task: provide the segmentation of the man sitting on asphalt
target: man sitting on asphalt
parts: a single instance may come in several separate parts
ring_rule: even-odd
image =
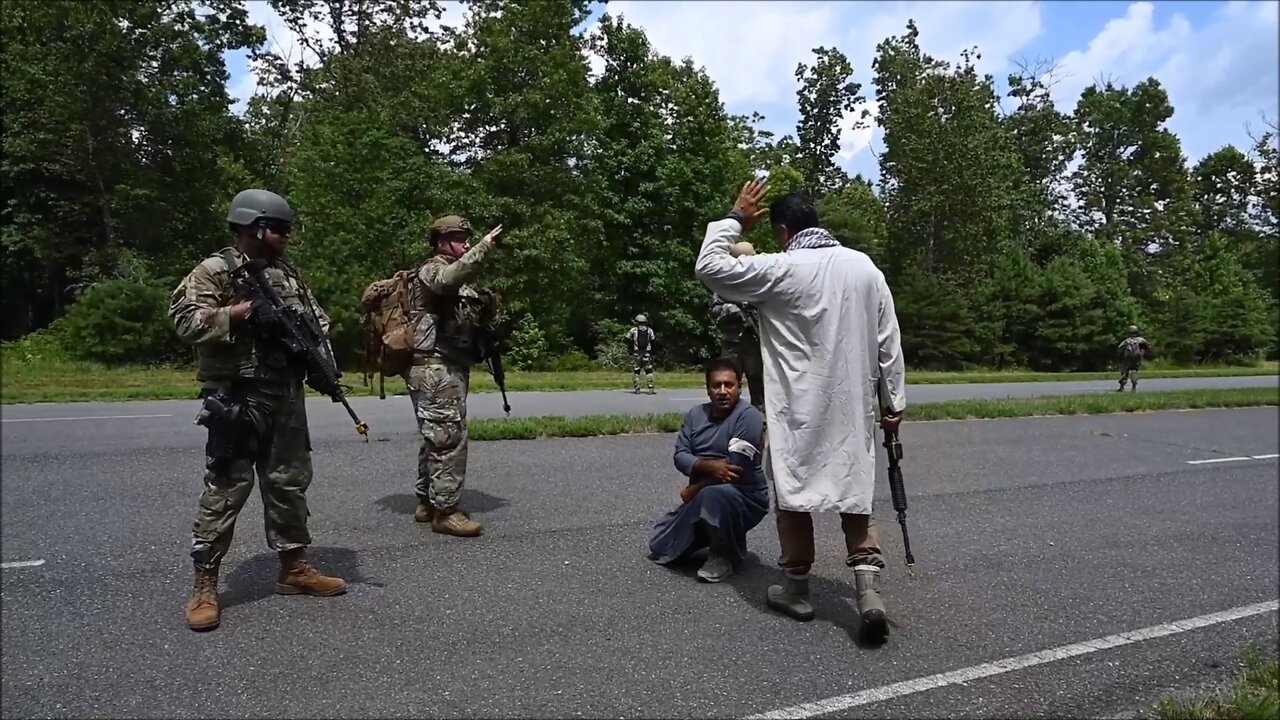
[[[707,546],[710,555],[698,572],[699,579],[715,583],[727,578],[746,557],[746,534],[768,514],[769,500],[760,458],[763,441],[763,414],[741,397],[742,370],[731,358],[720,358],[708,363],[705,375],[709,401],[687,411],[675,445],[674,462],[678,470],[689,478],[689,484],[680,491],[681,506],[659,518],[649,537],[650,560],[665,565],[672,564]]]

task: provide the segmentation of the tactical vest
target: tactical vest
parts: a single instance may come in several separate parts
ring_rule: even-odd
[[[500,300],[494,293],[467,285],[461,286],[456,294],[443,295],[432,292],[420,280],[414,278],[409,294],[414,326],[414,352],[420,355],[443,358],[459,364],[472,365],[486,360],[481,335],[484,332],[497,332],[500,312]],[[427,261],[447,267],[448,261],[438,256]]]
[[[253,330],[252,321],[236,324],[226,341],[203,343],[197,347],[197,379],[201,381],[224,381],[236,378],[253,378],[275,382],[291,382],[303,372],[302,368],[291,367],[282,344],[269,342]],[[202,261],[223,279],[224,288],[218,299],[220,305],[227,306],[240,299],[233,296],[234,291],[229,278],[230,272],[241,264],[241,257],[233,247],[226,247]],[[283,302],[306,312],[310,311],[301,299],[301,292],[296,278],[289,275],[280,267],[268,267],[264,272]]]

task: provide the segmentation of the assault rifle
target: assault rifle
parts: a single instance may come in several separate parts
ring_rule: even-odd
[[[360,420],[344,396],[352,389],[339,383],[340,373],[330,351],[328,341],[316,318],[310,313],[303,313],[284,303],[265,275],[264,266],[260,261],[253,260],[231,270],[231,278],[234,283],[247,289],[252,303],[251,320],[260,331],[267,330],[280,339],[292,357],[301,360],[305,366],[307,385],[336,402],[341,403],[355,424],[355,429],[368,443],[368,426]]]
[[[888,452],[888,476],[893,506],[902,531],[906,561],[909,568],[914,566],[914,560],[910,547],[906,517],[906,512],[908,508],[902,472],[899,463],[903,456],[902,446],[898,438],[898,430],[883,429],[884,439],[883,445]],[[882,409],[885,404],[881,403]]]
[[[498,338],[497,333],[487,328],[480,331],[480,342],[485,361],[496,384],[500,391],[503,403],[504,412],[509,417],[511,408],[507,400],[505,371],[502,362],[502,353],[501,342]]]

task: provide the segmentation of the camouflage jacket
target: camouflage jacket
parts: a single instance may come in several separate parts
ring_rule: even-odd
[[[714,293],[709,301],[713,319],[720,329],[722,341],[728,343],[734,343],[757,338],[758,334],[756,312],[752,306],[746,303],[730,303]]]
[[[420,267],[409,293],[409,305],[414,324],[414,351],[428,357],[437,357],[468,366],[481,362],[486,359],[480,336],[483,331],[496,332],[502,320],[502,308],[498,294],[471,284],[483,266],[484,259],[492,247],[492,243],[481,241],[460,258],[452,262],[438,255],[431,258]]]
[[[1150,345],[1147,340],[1141,336],[1131,336],[1121,341],[1117,348],[1122,360],[1133,362],[1140,362],[1151,350]]]
[[[633,326],[628,332],[626,336],[626,341],[629,349],[632,355],[653,355],[656,339],[656,333],[651,326],[646,326],[647,336],[647,341],[644,347],[639,346],[641,342],[640,333],[641,329],[640,326]]]
[[[248,257],[231,247],[207,258],[195,267],[172,292],[168,314],[180,339],[196,346],[198,358],[197,379],[201,381],[218,381],[236,378],[263,377],[264,368],[269,364],[265,358],[259,356],[265,351],[256,344],[248,321],[238,322],[233,328],[228,308],[239,300],[233,296],[228,266],[221,254],[229,250],[238,263],[248,262]],[[266,268],[266,276],[284,303],[306,312],[313,312],[326,336],[330,328],[330,319],[307,288],[290,272],[278,265]]]

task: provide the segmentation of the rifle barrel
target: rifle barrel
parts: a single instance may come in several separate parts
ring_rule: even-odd
[[[339,394],[337,398],[346,410],[355,424],[357,433],[363,436],[366,442],[368,442],[368,428],[367,424],[360,420],[354,410],[343,395]]]

